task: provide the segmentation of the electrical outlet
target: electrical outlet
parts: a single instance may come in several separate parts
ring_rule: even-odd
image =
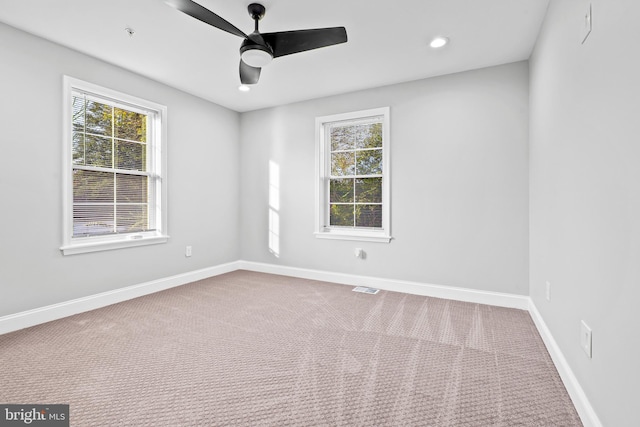
[[[192,255],[192,246],[186,246],[185,252],[185,256],[187,257],[191,257]]]
[[[546,289],[545,294],[547,302],[548,301],[550,301],[550,291],[551,285],[549,281],[546,281]]]
[[[592,331],[590,327],[582,319],[581,324],[581,331],[580,340],[581,346],[583,350],[590,359],[592,356]]]

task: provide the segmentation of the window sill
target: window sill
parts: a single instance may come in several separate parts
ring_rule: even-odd
[[[388,235],[380,233],[354,233],[331,231],[326,231],[322,232],[315,232],[315,237],[321,239],[338,240],[359,241],[370,242],[389,243],[392,239],[392,237]]]
[[[151,236],[146,236],[136,237],[132,236],[122,239],[96,240],[81,242],[75,242],[61,247],[62,254],[66,256],[85,253],[112,250],[125,248],[142,246],[165,243],[169,240],[169,236],[163,235],[153,235]]]

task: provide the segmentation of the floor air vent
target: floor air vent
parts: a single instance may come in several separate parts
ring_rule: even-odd
[[[372,288],[359,286],[353,289],[354,292],[357,292],[371,294],[377,294],[379,291],[379,289]]]

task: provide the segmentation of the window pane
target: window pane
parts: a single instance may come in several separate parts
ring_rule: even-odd
[[[114,209],[113,205],[74,205],[73,210],[73,236],[83,236],[109,234],[114,232]]]
[[[357,158],[356,166],[356,175],[361,175],[382,174],[382,150],[377,149],[375,150],[368,150],[360,151],[356,152],[356,160]]]
[[[84,97],[72,96],[72,123],[74,132],[84,132],[85,116],[85,101]]]
[[[382,203],[382,178],[360,178],[355,180],[355,201],[359,203],[367,202],[376,203]]]
[[[353,127],[349,126],[331,126],[330,134],[331,140],[331,151],[354,150],[354,144]]]
[[[146,115],[129,111],[118,108],[114,108],[115,132],[115,136],[116,138],[142,142],[146,142],[147,122],[147,117]]]
[[[72,149],[73,165],[85,165],[85,144],[84,133],[78,132],[73,132],[72,137]]]
[[[116,202],[119,203],[146,203],[148,193],[147,189],[148,177],[144,176],[121,174],[116,174],[116,195],[117,193]]]
[[[382,227],[382,205],[356,205],[356,227],[375,227],[379,228]]]
[[[353,205],[344,205],[330,204],[330,226],[354,226],[354,221],[353,217],[354,213],[353,209]]]
[[[148,210],[146,205],[122,205],[118,204],[116,207],[116,212],[117,232],[129,232],[144,231],[148,230],[148,219],[147,212]]]
[[[80,170],[73,170],[73,203],[90,202],[103,202],[112,203],[114,198],[114,174],[105,172],[101,172]]]
[[[353,152],[346,152],[342,153],[331,153],[331,176],[343,176],[354,175],[355,171],[355,156]]]
[[[361,124],[362,125],[356,125],[352,127],[355,141],[355,148],[363,148],[365,143],[364,142],[367,137],[368,137],[369,133],[369,124],[365,125]]]
[[[85,138],[85,165],[90,166],[106,167],[111,168],[113,163],[112,154],[112,139],[98,136],[86,135]]]
[[[146,144],[132,142],[128,142],[116,140],[115,142],[116,146],[116,154],[115,158],[116,164],[115,168],[140,171],[146,171]]]
[[[350,203],[354,202],[354,183],[353,179],[330,179],[330,202]]]
[[[86,132],[89,133],[107,136],[112,136],[112,107],[108,105],[89,100],[86,100]]]
[[[382,123],[369,123],[371,124],[362,125],[358,126],[356,144],[356,148],[382,148]]]

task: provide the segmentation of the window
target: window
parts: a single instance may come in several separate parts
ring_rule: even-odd
[[[64,159],[63,164],[64,180],[64,241],[61,249],[65,255],[166,242],[166,184],[162,181],[165,175],[164,144],[166,121],[166,107],[65,76],[64,81]]]
[[[316,236],[320,238],[389,242],[391,238],[390,230],[389,141],[389,107],[316,118],[318,175],[316,221]]]

